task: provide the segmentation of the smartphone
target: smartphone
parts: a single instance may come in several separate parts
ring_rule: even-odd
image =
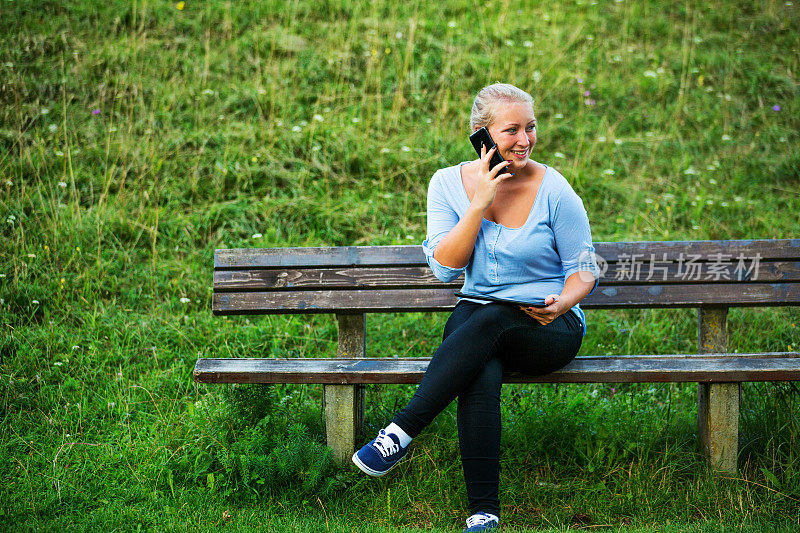
[[[545,299],[540,298],[527,301],[522,301],[500,298],[484,295],[477,295],[467,294],[457,291],[453,293],[458,297],[467,298],[493,302],[503,303],[523,307],[536,307],[543,308],[548,306],[545,303]]]
[[[488,131],[485,127],[482,127],[469,136],[469,138],[473,146],[479,157],[481,156],[481,147],[486,146],[487,153],[491,148],[496,146],[496,144],[491,137]],[[500,155],[497,149],[492,156],[490,163],[490,169],[503,162],[504,160]],[[505,170],[501,170],[499,173],[508,172]]]

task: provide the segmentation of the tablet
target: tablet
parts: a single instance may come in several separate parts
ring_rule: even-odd
[[[455,291],[454,294],[459,297],[485,301],[501,303],[523,307],[539,307],[541,308],[546,307],[545,300],[540,298],[526,302],[483,295],[478,295],[466,294],[459,291]]]

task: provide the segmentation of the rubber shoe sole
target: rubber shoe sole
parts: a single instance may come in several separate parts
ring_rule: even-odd
[[[404,460],[405,456],[400,459],[393,465],[385,471],[377,471],[370,468],[363,463],[358,457],[357,452],[352,455],[352,461],[360,470],[369,475],[375,477],[380,477],[386,474],[394,468]]]

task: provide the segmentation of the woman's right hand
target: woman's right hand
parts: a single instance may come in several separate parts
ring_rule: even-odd
[[[503,161],[490,169],[490,163],[492,156],[497,149],[497,145],[487,151],[485,145],[481,145],[481,150],[480,165],[475,187],[475,193],[473,197],[472,204],[483,211],[489,208],[493,202],[499,185],[503,181],[513,176],[511,173],[500,173],[511,161]]]

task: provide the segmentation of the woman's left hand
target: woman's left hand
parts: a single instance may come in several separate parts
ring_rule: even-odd
[[[545,300],[546,307],[542,308],[534,307],[521,307],[520,309],[538,322],[543,325],[547,325],[569,309],[563,309],[564,305],[560,300],[560,296],[556,294],[551,294],[546,297]]]

